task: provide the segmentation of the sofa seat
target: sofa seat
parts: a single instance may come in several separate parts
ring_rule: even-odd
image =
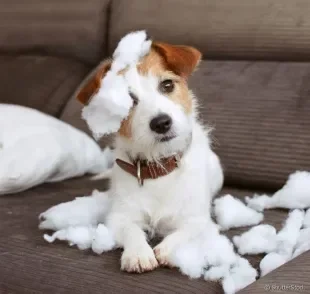
[[[58,183],[44,184],[20,194],[4,196],[0,196],[0,285],[1,293],[81,293],[195,293],[223,293],[220,284],[202,280],[191,280],[174,269],[160,268],[152,272],[139,275],[120,272],[120,261],[121,251],[117,250],[98,256],[89,251],[82,252],[63,243],[47,244],[43,238],[43,232],[38,229],[38,215],[53,205],[73,199],[78,196],[89,195],[93,189],[105,190],[108,185],[107,181],[91,182],[87,176]],[[265,222],[273,225],[278,229],[287,215],[287,211],[277,210],[265,212]],[[228,188],[224,188],[220,195],[228,193],[242,198],[246,195],[252,195],[253,191]],[[262,256],[252,256],[249,260],[257,268]],[[228,232],[229,237],[239,233],[247,229],[235,229]]]
[[[82,63],[77,61],[63,58],[48,56],[24,55],[0,55],[0,79],[1,83],[0,92],[0,103],[18,104],[34,108],[54,116],[59,116],[70,97],[83,79],[86,76],[90,69]]]

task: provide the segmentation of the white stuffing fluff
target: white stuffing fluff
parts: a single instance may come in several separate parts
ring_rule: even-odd
[[[68,241],[69,246],[73,246],[76,245],[80,250],[84,250],[90,248],[92,243],[93,237],[96,229],[92,226],[78,226],[76,227],[67,227],[69,228],[59,230],[55,232],[50,236],[46,234],[45,233],[44,238],[47,242],[51,243],[55,241],[57,239],[63,241]]]
[[[277,237],[277,252],[292,255],[292,253],[293,249],[297,242],[303,222],[304,216],[304,211],[296,209],[289,213],[288,217],[285,222],[284,227],[278,232]]]
[[[65,229],[62,229],[55,232],[50,236],[45,233],[44,238],[47,242],[52,243],[57,239],[61,241],[67,241],[70,246],[76,245],[80,250],[85,250],[91,248],[95,253],[100,254],[107,251],[111,250],[115,247],[115,243],[113,238],[104,224],[99,224],[97,227],[93,226],[71,226]]]
[[[305,228],[306,228],[310,227],[310,207],[306,212],[304,219],[303,226]]]
[[[254,254],[269,253],[275,250],[277,245],[276,238],[276,230],[272,225],[262,224],[264,225],[259,225],[252,228],[246,232],[239,236],[234,236],[233,241],[238,249],[239,254],[243,255],[248,254]]]
[[[222,230],[227,230],[231,228],[244,226],[248,226],[255,225],[259,223],[263,220],[263,214],[256,211],[248,207],[241,201],[235,198],[231,195],[226,195],[221,197],[214,200],[214,212],[216,219],[217,223],[218,223]]]
[[[217,226],[211,223],[210,223],[209,227],[197,238],[185,244],[181,244],[169,257],[169,262],[174,266],[179,268],[182,273],[191,277],[192,278],[199,278],[203,273],[204,266],[217,266],[226,264],[230,265],[236,261],[237,256],[234,251],[232,244],[226,236],[220,235]]]
[[[294,258],[307,251],[310,250],[310,228],[306,228],[301,230],[295,246],[294,252],[292,258]]]
[[[310,207],[310,172],[304,171],[297,171],[290,175],[285,185],[271,197],[266,195],[260,196],[256,196],[253,198],[246,197],[246,201],[249,207],[259,211],[263,211],[265,209],[277,208],[298,209],[304,209]]]
[[[97,228],[96,229],[92,242],[92,251],[98,254],[109,251],[115,248],[116,244],[114,239],[112,235],[104,224],[99,224]]]
[[[304,216],[304,211],[296,209],[290,212],[282,229],[278,232],[277,237],[277,245],[275,250],[264,257],[260,263],[261,276],[263,276],[272,271],[276,268],[289,261],[292,257],[294,248],[297,242],[303,222]]]
[[[199,236],[199,238],[191,241],[186,244],[182,244],[172,255],[169,260],[171,264],[179,268],[182,273],[194,278],[198,278],[203,276],[205,280],[210,280],[215,281],[220,280],[222,284],[225,293],[234,293],[248,285],[256,280],[257,273],[255,269],[250,265],[248,261],[242,258],[235,253],[232,244],[226,236],[219,234],[218,228],[214,225],[211,224],[205,232]]]
[[[225,264],[211,267],[204,272],[204,279],[214,281],[220,280],[223,287],[224,293],[229,294],[233,294],[252,283],[256,281],[257,272],[250,264],[246,259],[237,256],[236,261],[232,264]]]
[[[147,39],[146,31],[136,31],[128,34],[121,39],[113,55],[113,61],[111,66],[111,70],[107,72],[106,76],[103,78],[101,86],[98,92],[92,98],[89,104],[83,108],[82,117],[87,123],[94,135],[98,139],[104,135],[118,131],[121,125],[121,123],[128,115],[133,103],[131,96],[129,94],[129,83],[126,76],[118,75],[118,72],[128,67],[131,68],[135,68],[138,61],[149,52],[152,42]]]
[[[287,256],[276,252],[272,252],[268,254],[261,260],[260,265],[261,276],[265,276],[265,275],[279,267],[289,261],[290,258]]]
[[[132,32],[123,37],[120,41],[118,45],[113,54],[114,61],[112,65],[112,70],[117,72],[127,67],[135,64],[144,56],[150,51],[151,46],[152,42],[151,40],[147,40],[147,36],[145,31],[135,31],[137,32]]]
[[[41,222],[39,226],[40,229],[49,229],[57,231],[58,230],[65,229],[72,226],[93,226],[99,223],[104,221],[105,214],[109,208],[110,203],[108,193],[102,193],[94,189],[91,196],[81,197],[77,197],[75,200],[63,203],[57,205],[52,207],[46,211],[40,214],[39,218]]]
[[[250,264],[247,259],[242,258],[238,256],[236,263],[232,265],[227,275],[225,275],[222,281],[223,291],[224,289],[225,294],[233,294],[249,285],[250,284],[256,281],[257,272]]]

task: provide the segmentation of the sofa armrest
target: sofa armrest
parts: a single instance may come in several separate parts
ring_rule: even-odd
[[[310,293],[310,282],[309,278],[310,274],[310,250],[296,258],[280,267],[274,271],[258,280],[238,293],[246,294],[247,293],[253,294],[270,293],[279,293],[283,294],[296,293]]]
[[[66,56],[78,59],[89,64],[93,64],[99,61],[101,57],[105,54],[105,49],[107,29],[107,23],[110,0],[38,0],[11,0],[9,1],[0,1],[0,53],[39,53],[54,55]]]

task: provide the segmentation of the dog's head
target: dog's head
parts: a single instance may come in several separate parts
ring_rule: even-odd
[[[140,60],[137,66],[137,75],[131,79],[129,84],[131,97],[134,101],[134,105],[130,111],[128,118],[122,122],[121,127],[118,133],[118,141],[134,156],[139,154],[149,159],[155,159],[162,156],[168,156],[176,152],[183,151],[191,141],[192,125],[195,114],[195,102],[192,94],[188,87],[187,80],[198,64],[202,55],[197,49],[187,46],[178,46],[153,42],[150,52]],[[84,86],[79,93],[77,98],[85,105],[93,94],[97,92],[100,86],[100,82],[111,66],[111,61],[105,61],[95,75]],[[125,74],[126,70],[119,73],[120,74]]]

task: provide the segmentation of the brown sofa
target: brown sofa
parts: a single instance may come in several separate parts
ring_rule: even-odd
[[[200,68],[191,79],[190,83],[201,104],[201,119],[215,127],[214,135],[214,147],[221,158],[225,169],[225,187],[220,194],[230,193],[241,198],[259,191],[271,193],[281,187],[290,173],[299,169],[310,170],[310,0],[261,0],[257,1],[233,0],[51,0],[12,0],[0,2],[0,102],[26,105],[53,115],[86,131],[85,123],[80,119],[81,106],[72,95],[90,71],[113,50],[118,39],[128,31],[146,28],[153,38],[173,43],[194,45],[205,54]],[[64,244],[49,245],[45,243],[38,228],[38,214],[52,205],[88,194],[95,188],[103,190],[108,186],[106,181],[93,182],[85,177],[52,184],[45,184],[25,192],[0,198],[0,293],[223,293],[220,284],[200,280],[191,280],[174,270],[161,268],[147,274],[137,275],[123,273],[119,269],[120,250],[100,256],[70,248]],[[264,293],[269,285],[302,285],[305,293],[310,293],[310,252],[307,252],[244,289],[241,293]],[[265,213],[265,222],[280,228],[288,212],[280,210],[272,210]],[[248,258],[257,269],[262,256]],[[243,229],[228,231],[230,237]],[[281,293],[294,293],[292,289],[282,289]]]

